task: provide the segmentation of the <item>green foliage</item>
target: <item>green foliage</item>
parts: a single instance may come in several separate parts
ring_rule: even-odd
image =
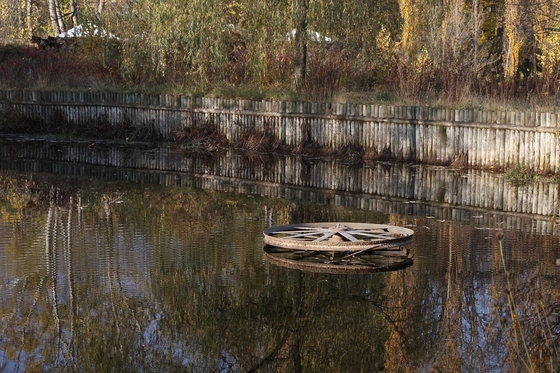
[[[488,96],[506,104],[512,102],[530,104],[541,101],[553,106],[560,91],[556,83],[560,75],[559,38],[556,34],[560,4],[556,1],[541,4],[528,1],[506,2],[499,0],[416,1],[406,0],[353,1],[301,0],[167,0],[156,2],[145,0],[126,0],[106,3],[102,14],[98,14],[97,2],[78,2],[78,22],[86,28],[95,26],[118,36],[119,40],[103,38],[80,38],[60,49],[21,54],[17,47],[5,47],[0,49],[0,85],[5,88],[36,88],[55,87],[104,89],[108,87],[137,91],[246,96],[263,96],[270,92],[288,92],[279,96],[293,97],[292,84],[296,69],[305,59],[304,81],[296,91],[298,99],[328,101],[350,91],[385,91],[387,96],[418,104],[487,101]],[[11,1],[0,7],[0,42],[20,42],[28,41],[30,33],[44,37],[50,25],[46,3],[32,3],[28,15],[23,2]],[[297,48],[291,32],[299,27],[328,38],[309,37]],[[69,26],[69,2],[61,2],[61,10],[66,14],[65,23]],[[306,59],[301,58],[305,49]]]
[[[198,1],[189,1],[173,0],[158,4],[145,0],[141,0],[130,4],[130,9],[115,20],[120,30],[123,43],[122,75],[135,82],[143,82],[159,83],[172,80],[179,84],[188,84],[192,81],[204,82],[220,75],[220,69],[224,62],[226,49],[226,37],[229,33],[222,11],[222,5],[218,0]]]
[[[138,83],[161,84],[166,81],[172,81],[179,85],[198,85],[203,87],[223,83],[238,85],[246,83],[268,87],[289,87],[294,52],[293,43],[285,37],[295,28],[298,1],[270,0],[257,2],[251,1],[224,2],[219,0],[197,1],[185,1],[173,0],[158,4],[144,0],[130,3],[131,8],[111,21],[116,25],[128,25],[122,28],[123,55],[120,73],[125,79]],[[306,86],[306,91],[313,97],[330,97],[346,83],[356,84],[347,76],[351,60],[368,81],[374,75],[369,66],[377,57],[377,42],[374,36],[382,30],[388,38],[396,37],[398,28],[394,2],[339,2],[309,1],[308,28],[332,39],[337,46],[333,49],[326,41],[309,41],[308,70],[310,81]],[[331,78],[326,92],[321,92],[325,84],[325,78]]]
[[[506,179],[515,185],[520,186],[526,185],[528,183],[534,178],[534,174],[527,168],[517,165],[509,169],[506,173]]]

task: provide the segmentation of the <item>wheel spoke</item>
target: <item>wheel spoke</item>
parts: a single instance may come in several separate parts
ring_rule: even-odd
[[[265,243],[275,246],[279,246],[291,249],[333,251],[345,251],[366,250],[380,245],[393,246],[412,241],[413,231],[407,228],[378,224],[346,223],[311,223],[307,224],[298,224],[269,228],[264,231]]]
[[[349,241],[356,242],[361,241],[358,238],[354,237],[353,232],[347,232],[341,231],[343,232],[338,232],[340,235],[348,239]]]
[[[323,235],[315,240],[313,241],[315,242],[319,242],[327,240],[336,234],[336,232],[323,232]]]

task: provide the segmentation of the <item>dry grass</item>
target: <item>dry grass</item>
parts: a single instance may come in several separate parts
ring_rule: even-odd
[[[188,152],[210,152],[222,150],[230,144],[225,136],[225,135],[210,126],[198,126],[194,127],[185,127],[175,132],[173,136],[175,142],[182,144],[182,149]]]
[[[257,153],[262,152],[274,152],[280,150],[282,144],[274,135],[267,133],[263,133],[253,130],[249,130],[242,135],[239,140],[238,140],[233,144],[234,148],[238,148]]]
[[[247,63],[247,55],[242,43],[237,40],[230,47],[229,56],[222,74],[196,78],[186,70],[188,66],[177,64],[170,64],[166,73],[154,80],[148,74],[139,80],[133,79],[130,72],[122,71],[122,53],[118,44],[86,39],[58,49],[43,49],[33,46],[0,46],[0,89],[84,89],[138,92],[191,94],[254,99],[307,100],[322,102],[379,103],[461,108],[471,107],[495,110],[502,109],[558,111],[560,96],[557,80],[560,72],[554,70],[538,76],[525,77],[517,76],[506,80],[498,76],[478,77],[469,66],[456,61],[452,63],[428,61],[413,64],[395,60],[390,64],[378,65],[361,62],[342,45],[322,45],[310,46],[305,86],[303,92],[297,94],[290,88],[289,76],[272,74],[266,82],[251,80]],[[270,68],[276,72],[281,61],[284,72],[289,71],[290,62],[289,53],[269,52]],[[188,83],[177,76],[190,76]]]

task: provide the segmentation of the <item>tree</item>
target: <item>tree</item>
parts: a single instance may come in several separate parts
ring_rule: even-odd
[[[13,39],[11,40],[19,41],[29,39],[32,31],[33,17],[32,10],[33,8],[31,0],[8,0],[5,2],[0,3],[0,40]]]
[[[297,0],[294,2],[295,24],[295,48],[293,68],[292,79],[292,83],[293,89],[297,92],[301,92],[305,81],[307,61],[307,37],[308,31],[307,22],[307,18],[309,7],[309,0]]]
[[[105,5],[105,0],[99,0],[97,8],[97,13],[100,18],[103,13]]]
[[[61,11],[58,0],[47,0],[51,27],[54,34],[56,36],[66,31],[66,28],[64,23],[62,11]]]
[[[504,25],[505,32],[504,47],[504,72],[506,78],[511,78],[518,74],[525,77],[532,73],[532,68],[536,66],[536,44],[534,31],[535,15],[531,1],[527,0],[505,0]]]

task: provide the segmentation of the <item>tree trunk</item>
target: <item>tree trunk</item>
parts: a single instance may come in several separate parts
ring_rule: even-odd
[[[70,5],[71,12],[72,16],[72,23],[74,28],[78,26],[79,25],[78,18],[78,8],[76,2],[76,0],[71,0]]]
[[[55,36],[59,35],[62,31],[59,25],[57,7],[57,1],[55,0],[47,0],[48,2],[48,7],[51,25],[54,35]]]
[[[97,11],[97,15],[100,19],[104,9],[105,0],[99,0],[98,5]]]
[[[307,52],[307,17],[309,0],[298,0],[296,3],[296,7],[295,48],[293,68],[292,83],[293,89],[297,92],[301,92],[304,86],[306,72]]]
[[[55,9],[56,11],[58,24],[61,31],[61,32],[65,32],[66,31],[66,27],[64,23],[64,17],[60,7],[59,1],[58,0],[54,0],[55,2]]]
[[[32,15],[32,7],[31,0],[26,0],[26,21],[28,32],[28,37],[31,37],[33,34]]]
[[[478,56],[479,52],[479,44],[481,23],[480,14],[479,0],[474,0],[472,5],[473,23],[473,46],[474,50],[473,57],[473,67],[475,74],[478,74],[479,70]]]

